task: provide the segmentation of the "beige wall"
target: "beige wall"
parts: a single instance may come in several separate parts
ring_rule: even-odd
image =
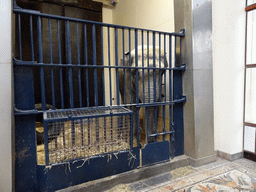
[[[174,23],[173,0],[146,0],[148,1],[142,0],[120,0],[113,11],[113,23],[116,24],[142,28],[159,30],[169,32],[173,32],[174,28]]]

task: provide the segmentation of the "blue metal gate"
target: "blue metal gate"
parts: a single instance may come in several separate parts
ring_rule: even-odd
[[[169,159],[184,153],[183,120],[183,103],[187,100],[182,94],[182,72],[186,69],[181,59],[182,39],[185,35],[184,29],[179,33],[171,33],[109,24],[46,14],[31,10],[26,10],[19,7],[14,2],[14,9],[16,24],[15,51],[13,61],[14,66],[15,118],[15,150],[16,154],[15,167],[16,191],[51,191],[131,170],[143,166],[168,161]],[[44,128],[44,133],[38,132],[35,127],[41,122]],[[39,163],[40,146],[43,146],[43,164]],[[28,28],[29,35],[22,32],[24,27]],[[73,155],[67,156],[67,150],[71,150]],[[65,29],[63,39],[61,29]],[[43,136],[43,145],[39,140]],[[116,145],[122,148],[112,148]],[[112,150],[107,149],[111,144]],[[85,154],[85,147],[89,154]],[[65,142],[70,139],[69,145]],[[91,154],[92,149],[97,151]],[[129,143],[123,147],[124,142]],[[65,131],[70,131],[69,136]]]

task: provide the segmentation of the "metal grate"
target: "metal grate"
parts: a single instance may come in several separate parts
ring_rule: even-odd
[[[59,163],[68,160],[80,158],[87,158],[93,156],[117,151],[130,149],[131,139],[131,118],[132,112],[124,108],[101,108],[97,109],[85,109],[58,111],[49,111],[44,113],[44,124],[47,128],[47,136],[45,139],[45,151],[46,157],[45,162],[48,164]],[[68,120],[62,120],[66,118]]]

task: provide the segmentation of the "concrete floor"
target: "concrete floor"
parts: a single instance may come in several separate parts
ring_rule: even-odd
[[[200,191],[205,192],[244,191],[256,192],[256,162],[251,161],[243,158],[233,161],[232,162],[221,158],[217,158],[217,161],[198,167],[194,167],[190,166],[185,156],[181,156],[174,159],[167,163],[164,163],[148,167],[138,169],[128,172],[102,179],[90,182],[84,184],[61,190],[63,192],[89,192],[93,191],[120,192],[136,191],[141,192],[153,191],[154,192],[179,191],[185,192]]]

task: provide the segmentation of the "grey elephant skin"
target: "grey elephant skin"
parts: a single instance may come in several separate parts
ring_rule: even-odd
[[[162,77],[165,72],[168,65],[164,51],[157,46],[156,47],[144,45],[145,46],[140,45],[137,49],[137,55],[135,49],[130,52],[125,53],[125,58],[120,60],[119,66],[124,66],[132,68],[119,69],[119,88],[122,99],[123,104],[149,103],[159,102],[162,97]],[[156,104],[157,107],[152,106],[148,108],[148,113],[144,116],[144,120],[147,119],[146,123],[146,127],[148,127],[147,140],[148,143],[155,141],[155,137],[149,137],[149,135],[155,133],[155,129],[157,126],[157,121],[154,120],[158,118],[159,108]],[[134,113],[133,124],[133,140],[136,140],[137,130],[136,122],[137,112],[136,107],[132,105],[131,109]],[[138,89],[137,95],[136,93],[136,84]],[[136,103],[136,94],[138,98]],[[140,67],[137,69],[132,67]],[[147,67],[147,70],[142,68]],[[148,114],[148,118],[146,117]]]

